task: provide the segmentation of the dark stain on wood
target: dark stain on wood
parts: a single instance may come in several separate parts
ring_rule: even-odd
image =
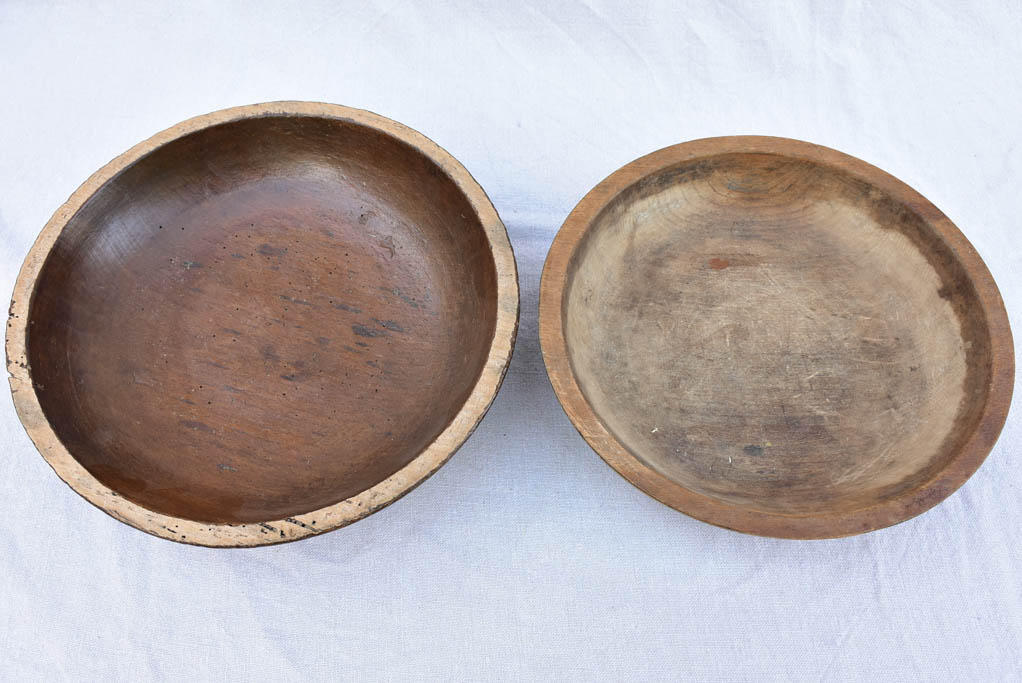
[[[281,257],[286,253],[287,249],[286,247],[282,248],[272,246],[265,243],[259,245],[256,250],[257,253],[264,256],[275,257]]]
[[[386,336],[387,333],[383,330],[379,330],[367,327],[363,325],[357,324],[352,326],[352,329],[355,334],[362,337],[368,337],[370,338]]]
[[[216,431],[208,425],[202,422],[194,420],[179,420],[179,424],[184,427],[190,429],[209,433],[213,433]]]
[[[361,314],[362,312],[361,308],[354,307],[344,303],[332,301],[329,301],[330,305],[335,309],[353,313],[356,314]]]
[[[373,321],[385,329],[401,333],[405,331],[398,323],[392,320],[380,320],[374,318]]]

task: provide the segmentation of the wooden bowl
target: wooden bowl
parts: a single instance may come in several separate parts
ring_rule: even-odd
[[[470,434],[493,400],[509,361],[517,326],[518,292],[514,258],[504,227],[484,192],[459,163],[434,143],[407,127],[369,112],[320,103],[280,102],[229,109],[186,121],[138,145],[96,172],[53,216],[29,253],[16,284],[8,326],[7,355],[16,407],[28,433],[57,474],[82,496],[118,519],[163,538],[210,546],[249,546],[294,540],[351,523],[397,499],[438,469]]]
[[[839,537],[893,525],[929,509],[957,489],[980,466],[1003,426],[1013,388],[1013,349],[1007,316],[995,284],[977,252],[946,216],[903,182],[858,159],[805,142],[767,137],[727,137],[690,142],[661,150],[623,167],[593,189],[568,216],[549,253],[541,281],[540,334],[547,368],[558,398],[583,437],[620,474],[651,496],[698,519],[747,533],[790,538]]]

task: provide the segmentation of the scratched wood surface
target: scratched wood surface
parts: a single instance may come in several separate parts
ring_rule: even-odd
[[[121,501],[136,507],[129,521],[146,530],[187,542],[240,545],[288,540],[338,526],[394,499],[438,467],[464,439],[489,405],[506,367],[517,320],[517,280],[507,234],[481,189],[449,155],[410,130],[369,113],[326,105],[285,103],[230,110],[187,123],[133,152],[59,211],[28,259],[12,307],[8,354],[17,374],[11,383],[27,426],[46,456],[58,448],[57,471],[95,503],[124,518]]]
[[[1013,373],[1010,333],[1000,296],[979,257],[950,221],[910,188],[863,162],[807,143],[769,138],[727,138],[681,144],[632,163],[595,188],[570,216],[552,248],[542,281],[541,336],[552,381],[567,412],[596,450],[631,481],[664,502],[707,521],[754,533],[799,537],[838,536],[896,523],[939,502],[967,478],[990,449],[1007,413]]]

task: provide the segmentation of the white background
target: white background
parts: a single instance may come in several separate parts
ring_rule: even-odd
[[[1022,676],[1022,428],[1015,410],[988,461],[960,491],[936,509],[894,528],[840,541],[794,542],[750,537],[696,522],[650,499],[615,474],[580,439],[555,400],[541,360],[536,325],[538,280],[546,250],[565,215],[593,185],[624,163],[663,146],[705,136],[754,133],[795,137],[831,146],[880,166],[918,189],[952,218],[982,254],[1004,295],[1016,334],[1022,335],[1022,259],[1017,224],[1022,211],[1022,9],[1017,2],[548,4],[408,2],[65,3],[0,0],[0,293],[10,293],[23,256],[52,212],[89,174],[135,143],[183,119],[228,106],[279,99],[321,100],[369,109],[416,128],[452,152],[486,189],[508,227],[521,274],[523,320],[511,370],[486,420],[448,465],[405,499],[353,526],[296,544],[252,550],[208,550],[153,538],[111,519],[71,492],[49,469],[21,428],[6,390],[0,399],[0,679],[5,680],[657,680],[1020,680]]]

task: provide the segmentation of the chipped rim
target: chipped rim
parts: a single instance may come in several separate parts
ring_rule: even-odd
[[[467,439],[492,404],[507,369],[517,332],[519,313],[518,277],[512,248],[505,228],[487,195],[465,168],[449,153],[419,132],[390,119],[368,111],[320,102],[279,101],[229,108],[183,121],[132,147],[91,175],[50,218],[31,248],[18,275],[10,307],[6,338],[6,352],[10,386],[18,416],[40,453],[61,479],[86,500],[115,518],[152,535],[184,543],[214,547],[251,547],[293,541],[333,530],[356,521],[396,501],[439,469]],[[230,524],[201,522],[156,512],[123,497],[90,474],[62,444],[46,418],[32,384],[27,345],[28,316],[37,278],[50,252],[67,223],[96,191],[127,167],[158,148],[184,136],[209,127],[245,119],[270,116],[313,117],[342,120],[380,131],[418,150],[444,171],[470,202],[487,236],[497,276],[496,320],[489,353],[471,394],[446,428],[407,465],[374,486],[343,501],[301,515],[262,522]]]
[[[541,345],[548,375],[560,403],[577,430],[602,459],[633,485],[666,505],[702,521],[748,534],[793,539],[821,539],[854,535],[894,525],[925,512],[952,494],[978,469],[997,440],[1010,407],[1014,378],[1014,354],[1012,336],[1005,307],[993,278],[977,251],[952,221],[917,191],[893,176],[867,162],[826,147],[793,139],[763,136],[729,136],[690,141],[658,150],[618,169],[589,192],[570,213],[555,238],[546,258],[540,285],[539,326]],[[564,330],[564,305],[570,284],[569,271],[574,254],[592,224],[617,196],[642,179],[678,164],[726,153],[765,153],[786,156],[840,169],[873,184],[919,214],[936,235],[948,245],[972,281],[985,316],[991,344],[991,380],[986,389],[984,409],[973,431],[944,467],[922,485],[875,504],[849,511],[787,514],[745,508],[690,490],[652,468],[631,452],[605,426],[581,391],[571,366]]]

